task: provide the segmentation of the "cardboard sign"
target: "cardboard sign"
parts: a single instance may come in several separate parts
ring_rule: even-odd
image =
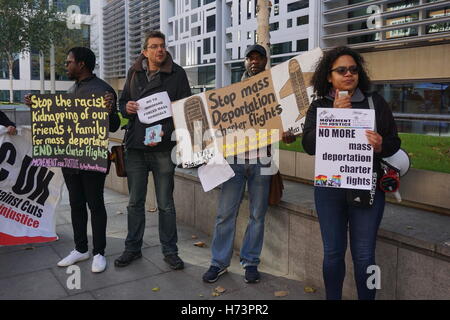
[[[167,92],[161,92],[156,94],[146,97],[137,101],[139,108],[137,113],[140,122],[146,124],[150,124],[161,120],[167,118],[172,117],[171,102]]]
[[[61,167],[103,172],[107,171],[109,124],[109,117],[104,98],[93,95],[83,97],[66,94],[56,95],[35,95],[31,97],[32,135],[32,145],[33,165],[47,167]]]
[[[316,148],[315,169],[315,185],[322,187],[347,188],[352,189],[370,190],[372,188],[373,164],[373,148],[368,142],[365,131],[374,129],[375,114],[374,110],[366,109],[347,109],[325,108],[317,108]]]
[[[305,53],[241,82],[222,88],[205,92],[173,103],[172,107],[176,132],[178,158],[183,167],[192,167],[200,165],[212,158],[219,152],[226,157],[235,155],[263,147],[281,140],[282,133],[288,130],[297,135],[301,133],[305,115],[312,99],[313,90],[308,86],[316,64],[322,55],[322,49],[318,48],[309,52]]]
[[[23,128],[18,128],[18,135],[12,136],[6,134],[6,129],[0,125],[0,166],[1,170],[0,179],[0,245],[15,245],[55,241],[58,237],[55,232],[55,210],[59,202],[64,181],[60,170],[32,166],[31,149],[31,133],[29,129]]]

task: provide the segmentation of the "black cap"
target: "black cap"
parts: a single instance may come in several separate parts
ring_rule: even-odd
[[[248,46],[245,53],[245,54],[246,59],[250,53],[255,51],[262,55],[263,57],[267,57],[267,54],[265,48],[260,45],[256,44],[250,46]]]

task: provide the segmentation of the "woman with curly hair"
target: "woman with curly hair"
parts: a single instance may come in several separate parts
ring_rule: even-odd
[[[354,194],[363,194],[358,190],[334,188],[315,187],[315,201],[324,248],[323,273],[327,299],[341,299],[345,272],[345,255],[347,248],[347,231],[349,231],[350,245],[352,255],[358,298],[371,300],[375,299],[376,289],[368,289],[367,280],[371,273],[367,273],[369,266],[375,265],[375,257],[376,237],[383,214],[385,203],[385,196],[383,191],[377,187],[372,204],[359,205],[352,201]],[[370,80],[365,69],[365,61],[359,53],[347,47],[338,47],[325,53],[315,71],[312,81],[317,99],[313,101],[307,113],[303,134],[302,144],[306,152],[311,155],[315,155],[316,139],[316,122],[317,108],[345,108],[368,109],[373,106],[375,110],[376,126],[376,131],[366,130],[366,136],[374,151],[373,172],[377,174],[377,186],[381,175],[380,159],[394,154],[399,150],[401,142],[398,136],[395,122],[392,113],[384,99],[379,95],[369,93]],[[347,91],[348,95],[340,96],[341,91]]]

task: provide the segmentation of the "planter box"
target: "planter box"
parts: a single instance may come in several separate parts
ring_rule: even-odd
[[[443,211],[450,211],[450,174],[417,169],[411,168],[407,175],[401,179],[401,187],[400,191],[403,200],[444,209]],[[313,181],[314,175],[314,165],[315,157],[305,153],[282,150],[280,150],[280,169],[282,174],[304,180]]]

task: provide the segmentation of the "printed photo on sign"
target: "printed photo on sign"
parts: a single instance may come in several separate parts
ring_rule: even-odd
[[[374,130],[375,115],[374,110],[366,109],[347,109],[325,108],[317,108],[316,146],[315,171],[315,185],[322,187],[347,188],[354,189],[369,190],[372,188],[373,162],[373,147],[369,144],[365,134],[366,130]]]
[[[19,128],[17,136],[6,135],[6,129],[0,125],[0,245],[15,245],[55,241],[58,237],[55,232],[55,210],[59,202],[64,181],[60,170],[42,167],[37,167],[32,165],[31,153],[32,149],[30,128]]]
[[[92,95],[86,96],[76,96],[68,94],[59,94],[55,95],[32,95],[31,116],[33,165],[45,167],[61,167],[103,172],[107,172],[109,116],[104,97]]]

